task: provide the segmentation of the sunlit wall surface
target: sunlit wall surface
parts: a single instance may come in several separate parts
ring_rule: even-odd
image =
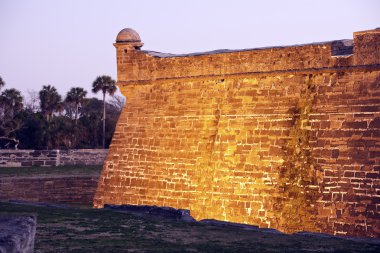
[[[310,231],[344,235],[380,237],[380,29],[354,33],[354,41],[339,41],[296,46],[177,56],[139,50],[140,44],[116,43],[118,70],[118,84],[127,99],[127,103],[120,117],[102,173],[94,201],[95,207],[102,207],[105,203],[166,206],[189,209],[196,219],[210,218],[274,228],[285,232]]]

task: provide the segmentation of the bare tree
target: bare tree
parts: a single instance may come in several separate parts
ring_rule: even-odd
[[[23,110],[23,99],[19,90],[13,89],[6,89],[1,93],[0,98],[0,139],[2,140],[9,141],[5,145],[8,149],[13,141],[15,149],[18,149],[19,141],[17,137],[16,132],[21,129],[22,125],[22,121],[16,117],[19,112]]]
[[[34,113],[38,112],[40,108],[39,105],[39,95],[37,91],[33,90],[28,90],[27,93],[27,97],[25,100],[25,109],[26,109]]]
[[[119,112],[122,111],[123,107],[125,106],[126,100],[123,96],[118,95],[114,94],[109,101],[109,103],[115,107]]]
[[[23,127],[23,123],[20,120],[14,119],[11,121],[7,120],[9,121],[3,123],[0,127],[0,131],[2,134],[0,137],[1,140],[9,141],[4,145],[6,148],[10,148],[12,142],[14,144],[14,148],[17,149],[20,142],[21,141],[17,138],[16,137],[15,133]]]

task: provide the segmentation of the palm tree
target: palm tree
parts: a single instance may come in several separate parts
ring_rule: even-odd
[[[20,91],[17,90],[13,88],[11,89],[7,89],[2,92],[0,96],[0,105],[3,111],[4,117],[14,118],[15,114],[22,110],[23,106],[23,99],[21,95]]]
[[[41,111],[46,117],[49,122],[54,112],[57,112],[62,110],[61,96],[58,93],[55,87],[54,87],[50,85],[46,85],[48,86],[43,86],[42,90],[39,93],[40,103],[40,107]]]
[[[83,102],[87,93],[83,88],[77,87],[72,87],[68,93],[67,94],[65,100],[65,102],[70,103],[74,103],[75,105],[75,125],[77,125],[77,120],[78,116],[79,106],[84,103]]]
[[[112,96],[115,92],[117,89],[115,82],[110,76],[102,75],[104,76],[98,76],[95,80],[92,85],[92,92],[97,93],[102,90],[103,96],[103,136],[102,143],[104,149],[105,147],[105,129],[106,109],[105,105],[106,107],[105,99],[106,93],[107,93]]]
[[[1,88],[5,86],[5,83],[1,77],[0,75],[0,91],[1,89]]]

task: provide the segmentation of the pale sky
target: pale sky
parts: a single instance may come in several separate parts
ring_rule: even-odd
[[[116,58],[113,44],[117,34],[122,29],[128,27],[135,29],[139,33],[144,45],[143,49],[171,53],[187,53],[223,49],[237,49],[308,43],[341,39],[352,39],[352,32],[380,27],[380,1],[372,0],[339,0],[309,1],[305,0],[281,1],[265,0],[261,1],[225,0],[191,0],[187,1],[173,0],[102,0],[0,0],[0,75],[6,83],[6,88],[18,88],[25,96],[27,90],[40,90],[42,85],[53,84],[64,97],[69,88],[75,86],[84,87],[93,96],[90,91],[93,80],[99,75],[106,74],[116,78]]]

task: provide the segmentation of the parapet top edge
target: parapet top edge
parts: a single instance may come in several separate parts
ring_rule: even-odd
[[[315,46],[330,45],[333,43],[341,42],[347,46],[348,47],[352,47],[353,45],[353,40],[351,39],[343,39],[339,40],[336,40],[320,42],[307,43],[303,44],[298,44],[279,46],[260,47],[256,48],[238,49],[221,49],[209,51],[201,52],[188,53],[184,54],[180,54],[164,53],[155,51],[147,50],[142,50],[142,52],[148,55],[158,58],[171,58],[182,57],[197,56],[201,56],[219,54],[233,53],[240,52],[253,51],[257,51],[273,49],[280,49],[287,48],[296,47]]]

